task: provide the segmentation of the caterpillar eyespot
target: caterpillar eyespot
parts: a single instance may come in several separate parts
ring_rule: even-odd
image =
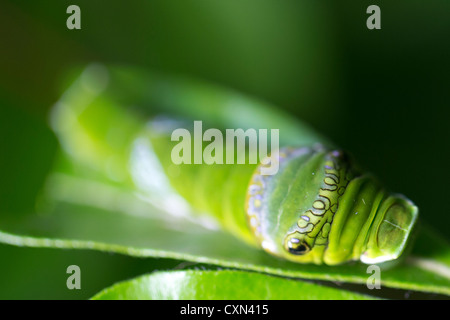
[[[298,238],[291,237],[286,243],[286,250],[295,255],[303,255],[309,252],[310,250],[309,246]]]
[[[396,260],[405,252],[418,217],[418,208],[404,196],[388,192],[374,176],[359,169],[347,153],[334,147],[330,142],[300,121],[295,121],[273,109],[242,96],[195,82],[172,80],[168,82],[128,68],[105,68],[100,75],[110,80],[100,90],[88,91],[81,78],[70,89],[70,93],[63,96],[53,112],[52,125],[62,145],[73,160],[95,169],[110,178],[160,199],[166,198],[173,202],[174,197],[167,197],[169,190],[185,201],[196,211],[208,213],[225,229],[242,240],[263,249],[271,255],[294,262],[335,265],[355,260],[370,264]],[[262,168],[269,163],[266,159],[260,159],[260,164],[227,164],[175,165],[170,158],[173,143],[170,138],[171,127],[199,119],[210,124],[210,128],[276,128],[280,130],[279,170],[273,175],[262,175]],[[149,114],[143,117],[123,106],[150,105]],[[94,82],[98,68],[84,70]],[[202,98],[205,94],[215,98],[206,105]],[[135,83],[144,91],[137,94]],[[157,119],[147,124],[147,116]],[[257,116],[243,118],[239,113]],[[98,127],[94,117],[103,123]],[[156,117],[165,113],[165,118]]]

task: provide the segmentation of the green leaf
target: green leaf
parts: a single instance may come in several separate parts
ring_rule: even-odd
[[[190,270],[186,271],[157,272],[120,283],[103,290],[91,299],[98,300],[136,300],[140,299],[157,300],[172,300],[176,299],[189,300],[303,300],[309,299],[314,300],[332,299],[336,300],[361,299],[371,299],[371,297],[302,281],[281,278],[257,273],[232,270],[214,271],[207,271]]]
[[[95,181],[90,181],[59,174],[51,177],[47,185],[47,191],[56,202],[52,203],[42,204],[41,214],[32,215],[18,219],[1,217],[0,242],[21,246],[81,249],[90,249],[115,252],[138,257],[163,257],[215,265],[223,267],[250,270],[287,277],[365,284],[369,276],[366,265],[358,263],[335,266],[302,265],[274,258],[258,248],[248,246],[224,231],[209,229],[199,224],[198,220],[172,216],[152,206],[132,193]],[[450,252],[449,245],[430,230],[424,229],[420,233],[411,256],[402,264],[381,273],[381,286],[387,287],[422,291],[450,295]]]
[[[72,168],[66,163],[48,177],[44,193],[37,205],[36,214],[22,215],[1,213],[0,218],[0,242],[19,246],[99,250],[139,257],[163,257],[215,265],[222,267],[254,271],[286,277],[365,284],[369,276],[366,265],[356,263],[333,267],[297,264],[274,258],[258,248],[248,246],[224,231],[204,227],[201,219],[170,215],[160,209],[154,207],[125,186],[113,183],[91,172],[80,172],[80,168]],[[410,258],[397,267],[381,272],[381,286],[450,295],[450,246],[430,229],[422,229]],[[17,204],[27,204],[16,211],[30,210],[42,179],[47,173],[55,145],[54,136],[44,126],[41,133],[29,129],[27,136],[34,142],[33,135],[39,133],[52,151],[41,161],[36,162],[39,152],[31,152],[27,169],[36,174],[29,192],[20,193],[27,185],[30,175],[19,175],[21,162],[8,161],[2,168],[2,178],[8,177],[4,189],[15,187],[13,200],[6,192],[1,204],[10,203],[1,210],[15,209]],[[18,156],[13,140],[7,140],[5,149]],[[26,154],[27,148],[22,147],[34,144],[23,145],[20,150]],[[42,161],[43,165],[35,166]]]

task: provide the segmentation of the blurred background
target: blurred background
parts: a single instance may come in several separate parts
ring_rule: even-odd
[[[450,158],[450,24],[450,2],[444,0],[420,1],[348,1],[332,2],[256,0],[168,0],[142,0],[97,2],[89,1],[50,1],[2,0],[0,8],[0,216],[21,215],[34,210],[36,196],[41,188],[58,146],[56,138],[48,126],[48,112],[67,86],[71,68],[93,62],[128,64],[142,69],[190,76],[231,88],[267,101],[304,120],[355,156],[366,168],[373,172],[392,190],[404,193],[419,206],[422,218],[448,238],[450,215],[444,201],[450,174],[446,161]],[[180,262],[160,259],[140,260],[109,254],[80,251],[73,253],[48,249],[18,248],[0,245],[0,298],[88,298],[107,285],[154,269],[178,266]],[[55,274],[65,279],[63,266],[92,264],[92,278],[85,289],[75,293],[66,289],[64,281],[55,280]],[[81,8],[81,30],[67,30],[67,6],[75,4]],[[381,30],[367,30],[367,6],[377,4],[381,9]],[[102,273],[94,270],[109,270]]]

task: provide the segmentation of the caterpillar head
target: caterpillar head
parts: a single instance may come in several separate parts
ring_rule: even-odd
[[[335,265],[352,260],[359,260],[365,263],[372,264],[395,260],[404,252],[417,218],[418,209],[412,202],[400,195],[390,195],[380,185],[374,177],[360,172],[344,152],[327,150],[321,146],[297,148],[286,148],[279,151],[279,171],[274,175],[261,175],[262,163],[256,170],[252,177],[248,190],[246,208],[248,221],[254,235],[264,250],[273,255],[297,262]]]

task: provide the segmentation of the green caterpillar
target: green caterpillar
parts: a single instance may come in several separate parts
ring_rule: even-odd
[[[115,183],[137,190],[175,210],[181,210],[183,200],[197,212],[206,213],[215,219],[222,227],[248,243],[261,247],[270,254],[295,262],[335,265],[354,260],[369,264],[398,260],[409,243],[418,215],[418,208],[404,196],[390,193],[371,175],[360,169],[349,156],[306,125],[260,102],[209,85],[187,80],[152,76],[133,69],[93,65],[88,67],[64,94],[52,112],[52,125],[65,151],[73,161],[95,170]],[[174,164],[170,157],[176,142],[171,140],[171,134],[175,128],[192,126],[194,120],[202,120],[206,128],[279,129],[279,171],[273,175],[262,175],[263,168],[269,166],[265,160],[255,164]],[[148,123],[141,119],[152,119]]]

